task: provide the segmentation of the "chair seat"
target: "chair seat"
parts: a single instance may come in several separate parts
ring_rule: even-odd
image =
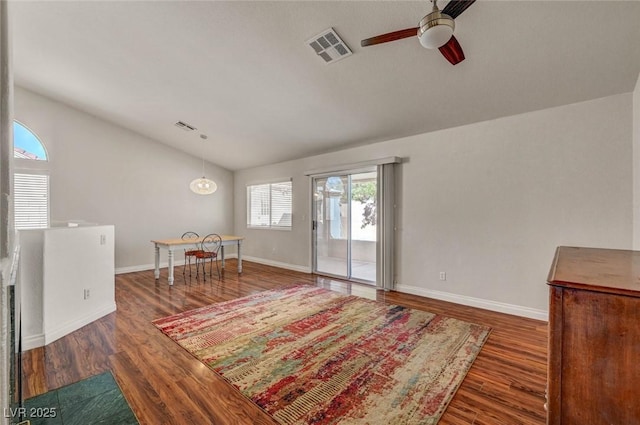
[[[185,250],[185,255],[196,256],[197,254],[201,252],[201,250],[187,250],[186,252]]]
[[[199,251],[195,254],[196,258],[202,259],[205,258],[215,258],[217,257],[217,253],[213,252]]]

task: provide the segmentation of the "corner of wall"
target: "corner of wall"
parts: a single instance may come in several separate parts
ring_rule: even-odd
[[[632,108],[632,140],[633,162],[633,180],[632,184],[633,190],[633,250],[640,250],[640,73],[633,93]]]
[[[9,290],[12,262],[11,256],[13,249],[13,216],[11,206],[11,188],[12,180],[11,176],[13,149],[12,123],[13,119],[13,74],[11,49],[11,22],[9,18],[9,2],[0,1],[0,61],[1,65],[0,70],[0,342],[0,407],[5,413],[10,406],[13,395],[10,389],[10,364],[13,360],[8,342],[11,337],[9,318],[10,309]],[[0,417],[0,424],[8,424],[9,420],[6,414]]]

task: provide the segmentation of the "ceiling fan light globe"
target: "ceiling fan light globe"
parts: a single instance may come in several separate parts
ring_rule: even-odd
[[[447,15],[438,11],[428,14],[420,23],[420,27],[418,31],[418,37],[422,46],[429,49],[435,49],[440,47],[447,43],[450,40],[455,28],[455,24],[453,19]]]

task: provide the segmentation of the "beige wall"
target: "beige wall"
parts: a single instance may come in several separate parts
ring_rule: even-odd
[[[247,236],[243,251],[247,257],[309,271],[311,263],[310,220],[310,183],[305,170],[390,156],[402,156],[406,162],[399,166],[397,194],[399,200],[397,281],[399,290],[482,305],[485,300],[488,308],[503,305],[535,315],[547,309],[546,274],[557,244],[631,248],[633,221],[632,152],[633,129],[632,106],[637,93],[620,95],[336,152],[232,173],[208,163],[206,173],[219,183],[220,189],[211,197],[199,197],[188,192],[187,184],[199,170],[200,160],[37,94],[17,88],[15,118],[32,128],[47,145],[51,159],[52,220],[80,219],[116,226],[116,267],[121,270],[149,267],[154,259],[149,239],[176,236],[188,228],[203,233],[210,229]],[[246,184],[294,178],[293,228],[290,232],[246,229]],[[439,271],[447,272],[447,281],[439,281]]]
[[[115,256],[116,269],[121,271],[150,268],[154,260],[151,239],[177,237],[188,230],[203,234],[212,232],[229,233],[233,232],[233,176],[231,171],[206,163],[205,174],[218,183],[218,191],[210,196],[197,195],[188,190],[190,180],[201,176],[202,166],[201,160],[86,113],[16,86],[15,101],[15,118],[35,132],[46,145],[50,160],[50,177],[51,219],[55,221],[80,220],[102,224],[114,224],[116,233]],[[161,259],[166,262],[166,252]]]
[[[640,73],[633,94],[633,108],[632,106],[633,122],[633,201],[633,250],[640,250]]]
[[[310,183],[305,171],[328,166],[391,156],[402,156],[406,162],[399,166],[398,200],[399,216],[397,235],[397,278],[399,290],[540,317],[547,311],[546,276],[557,245],[573,245],[630,248],[632,244],[632,94],[623,94],[590,101],[341,151],[242,171],[235,172],[235,233],[247,236],[244,253],[268,262],[288,264],[295,268],[311,268],[310,220]],[[290,232],[246,229],[246,184],[293,178],[293,228]],[[447,272],[447,281],[439,281],[440,271]]]

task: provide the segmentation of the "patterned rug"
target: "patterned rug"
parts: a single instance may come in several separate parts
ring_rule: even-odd
[[[153,321],[155,326],[230,383],[282,424],[433,424],[437,423],[488,336],[490,328],[430,313],[339,294],[322,288],[300,285],[265,292],[189,311]]]

